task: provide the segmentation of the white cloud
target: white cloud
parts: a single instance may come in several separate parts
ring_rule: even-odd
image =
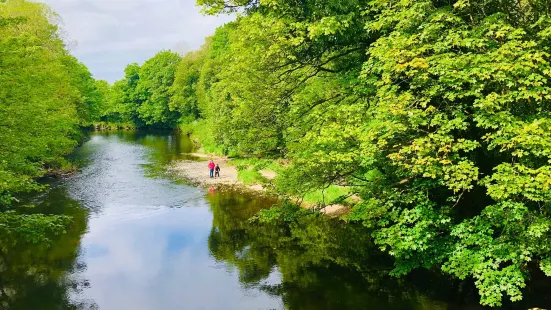
[[[112,81],[122,78],[124,68],[127,64],[135,62],[141,63],[163,49],[173,49],[179,51],[199,48],[203,43],[206,37],[212,35],[217,27],[232,19],[226,16],[215,17],[202,15],[199,8],[195,6],[195,0],[42,0],[60,15],[63,21],[63,30],[68,36],[68,41],[77,41],[77,45],[71,48],[72,53],[87,65],[96,78]]]

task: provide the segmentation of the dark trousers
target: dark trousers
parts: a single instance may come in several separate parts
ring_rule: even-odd
[[[215,173],[215,177],[220,177],[220,171],[216,171]]]

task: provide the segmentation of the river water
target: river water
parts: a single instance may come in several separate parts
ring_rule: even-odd
[[[88,141],[74,152],[71,159],[81,167],[80,172],[65,180],[46,180],[51,189],[29,198],[41,212],[73,216],[73,224],[70,230],[49,248],[21,249],[0,272],[7,305],[11,309],[86,309],[119,310],[164,309],[393,309],[478,309],[476,291],[471,284],[458,282],[435,274],[418,272],[399,280],[386,276],[391,261],[375,249],[364,228],[318,217],[303,218],[290,225],[261,225],[247,221],[257,212],[274,204],[273,200],[236,193],[212,193],[174,181],[162,173],[166,164],[173,160],[186,158],[185,153],[192,152],[192,144],[187,137],[171,132],[113,132],[109,133],[93,133]],[[544,305],[550,299],[536,290],[527,301],[515,307],[521,309]]]

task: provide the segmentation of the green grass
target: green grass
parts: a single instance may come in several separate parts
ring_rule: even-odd
[[[323,190],[319,190],[305,194],[303,200],[304,202],[310,204],[326,204],[331,203],[340,197],[349,195],[350,191],[351,190],[347,187],[334,185],[330,185],[327,189]],[[338,202],[341,203],[343,202]]]
[[[254,170],[238,170],[238,179],[246,185],[263,184],[267,182],[268,180],[261,175],[258,171]]]
[[[192,123],[182,124],[179,126],[182,131],[187,134],[190,134],[193,140],[198,140],[200,144],[201,151],[208,154],[212,154],[221,156],[224,155],[224,149],[219,145],[217,145],[214,136],[208,126],[207,122],[204,120],[199,120],[197,121],[193,121]]]
[[[235,167],[239,170],[254,170],[258,171],[263,170],[271,170],[277,172],[281,167],[277,162],[277,160],[270,159],[252,158],[237,158],[228,163]]]
[[[262,175],[260,171],[265,170],[272,170],[277,174],[281,167],[276,160],[269,159],[251,158],[238,158],[230,161],[229,164],[236,167],[238,171],[238,179],[247,185],[258,184],[266,184],[270,182],[270,181]]]

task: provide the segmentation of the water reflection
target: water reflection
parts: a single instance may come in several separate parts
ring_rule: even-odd
[[[346,224],[318,215],[299,217],[291,223],[281,221],[269,224],[251,223],[248,219],[270,202],[245,196],[228,193],[220,193],[208,197],[213,220],[209,241],[210,254],[217,260],[238,271],[240,281],[244,287],[255,287],[275,297],[280,297],[286,309],[316,310],[331,309],[452,309],[463,310],[486,309],[478,304],[479,297],[472,281],[460,281],[441,275],[436,271],[417,271],[404,278],[398,279],[389,276],[388,272],[392,267],[392,259],[381,253],[372,242],[365,228],[361,226]],[[526,309],[550,305],[549,278],[533,277],[530,290],[525,291],[525,300],[514,304],[507,303],[502,309]]]
[[[240,280],[245,287],[257,287],[273,296],[281,297],[287,309],[448,309],[450,296],[456,295],[456,288],[449,285],[441,286],[444,279],[422,275],[426,290],[409,279],[399,281],[388,277],[387,273],[391,267],[389,258],[380,254],[373,245],[364,228],[353,225],[347,225],[319,216],[302,217],[290,225],[282,223],[268,224],[251,223],[247,220],[262,207],[256,200],[226,193],[208,197],[213,216],[213,225],[209,238],[209,245],[211,253],[216,259],[238,270]],[[480,309],[469,294],[463,294],[464,300],[455,300],[456,309]],[[269,279],[280,278],[280,283],[269,284]],[[459,306],[469,304],[476,306]]]
[[[78,202],[69,197],[65,188],[57,186],[54,182],[52,189],[47,192],[37,196],[27,202],[33,203],[38,207],[24,210],[28,213],[39,212],[54,215],[70,215],[73,220],[66,234],[53,239],[51,245],[39,244],[30,245],[22,240],[8,240],[8,242],[0,242],[0,307],[12,309],[94,309],[95,303],[84,300],[77,303],[70,300],[70,295],[83,291],[90,284],[79,275],[85,269],[85,265],[77,262],[81,239],[87,228],[87,210],[80,207]],[[71,277],[66,276],[70,273]]]
[[[295,310],[330,309],[480,309],[476,292],[468,282],[462,283],[429,273],[416,273],[405,279],[396,280],[387,276],[391,260],[376,249],[362,226],[346,225],[318,216],[300,218],[291,224],[276,223],[268,225],[248,222],[249,218],[261,209],[272,205],[274,200],[234,193],[213,193],[176,183],[160,173],[169,161],[187,158],[193,147],[188,138],[175,133],[116,132],[93,134],[88,142],[74,153],[72,159],[83,168],[78,174],[66,180],[52,182],[50,191],[29,198],[41,211],[52,214],[68,214],[75,218],[69,233],[57,240],[52,248],[3,248],[0,263],[0,290],[10,309],[32,310],[45,309],[287,309]],[[516,305],[520,309],[545,306],[546,294],[533,291],[527,303]],[[546,292],[549,285],[543,285],[537,291]]]

